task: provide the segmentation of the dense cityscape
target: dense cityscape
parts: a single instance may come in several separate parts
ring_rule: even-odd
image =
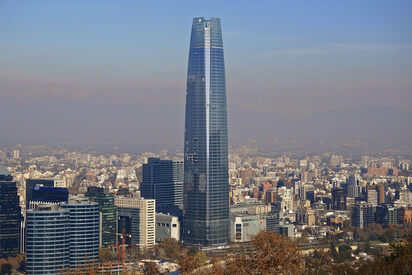
[[[60,207],[55,209],[61,216],[70,205],[90,207],[90,228],[75,229],[87,235],[87,242],[76,244],[65,231],[57,239],[67,237],[62,245],[67,248],[67,262],[59,255],[55,254],[55,261],[61,261],[62,266],[80,267],[84,265],[84,252],[95,265],[100,262],[101,270],[121,269],[144,272],[148,259],[155,262],[159,271],[176,272],[179,260],[165,257],[150,251],[172,238],[181,242],[181,214],[183,203],[183,153],[165,151],[136,154],[120,153],[104,154],[85,150],[73,151],[42,146],[18,146],[0,152],[0,159],[4,166],[2,170],[2,194],[9,192],[10,196],[3,197],[2,204],[12,205],[16,190],[19,197],[19,213],[14,213],[15,220],[2,220],[2,230],[18,223],[20,230],[14,231],[9,243],[15,245],[2,250],[2,255],[15,257],[19,252],[26,252],[27,258],[25,265],[29,274],[41,261],[40,252],[55,251],[56,247],[48,247],[33,236],[41,211],[39,202],[49,201],[55,204],[62,202]],[[408,236],[412,229],[411,156],[372,155],[344,156],[330,152],[306,156],[287,153],[268,154],[260,152],[254,143],[234,147],[229,154],[230,244],[248,243],[262,230],[283,234],[297,243],[306,256],[319,248],[327,250],[332,240],[342,256],[340,246],[349,250],[348,258],[353,262],[371,259],[379,254],[391,252],[390,243]],[[7,175],[12,175],[17,189],[6,189],[3,182],[8,181]],[[115,254],[117,243],[125,247],[125,256]],[[228,250],[227,246],[212,250],[203,250],[208,255],[219,254],[218,250]],[[102,206],[95,206],[86,198],[91,198]],[[80,251],[77,256],[70,253]]]
[[[409,130],[410,113],[404,109],[392,116],[394,108],[359,108],[372,119],[365,124],[354,109],[343,111],[328,106],[312,120],[283,120],[289,128],[282,126],[276,115],[263,112],[250,123],[243,119],[251,111],[261,110],[271,99],[262,97],[257,105],[226,96],[227,72],[236,71],[237,67],[226,66],[224,39],[226,35],[219,17],[193,17],[191,25],[187,64],[185,109],[180,101],[174,106],[170,96],[166,101],[147,85],[145,95],[137,95],[135,99],[148,107],[143,116],[131,119],[147,125],[139,128],[125,121],[117,121],[110,102],[107,109],[101,106],[98,93],[92,93],[93,103],[108,115],[104,118],[81,103],[75,108],[87,110],[85,114],[69,107],[46,115],[51,118],[69,111],[70,119],[58,121],[57,127],[42,121],[45,132],[27,120],[24,124],[17,118],[19,110],[4,119],[14,127],[2,127],[2,131],[15,131],[13,138],[0,134],[0,274],[214,274],[412,274],[412,155]],[[262,63],[272,63],[270,56],[317,54],[325,52],[344,56],[348,50],[403,50],[409,46],[352,44],[328,44],[319,51],[312,48],[271,50]],[[120,130],[125,126],[148,134],[153,131],[152,140],[135,142],[157,150],[139,150],[124,141],[139,138]],[[179,127],[170,122],[175,112],[150,107],[153,100],[186,111]],[[230,107],[243,101],[244,113],[231,116],[242,126],[230,132]],[[119,95],[122,115],[126,119],[133,117],[126,106],[135,95]],[[314,101],[333,103],[346,98],[346,89],[339,99],[323,95]],[[181,129],[181,141],[176,143],[171,130]],[[32,108],[30,100],[29,114],[37,121],[36,113],[41,107]],[[46,132],[57,142],[47,142],[40,133]],[[293,102],[299,98],[292,90],[301,88],[297,85],[289,91]],[[292,103],[290,113],[306,112]],[[71,129],[68,122],[77,118],[79,128]],[[226,32],[230,38],[244,36],[241,32]],[[57,128],[66,123],[68,132],[61,133]],[[254,93],[254,86],[260,86],[255,77],[249,92]],[[327,84],[313,82],[315,90]],[[148,30],[154,33],[163,31],[154,26]],[[119,78],[116,86],[127,82],[126,78]],[[163,125],[153,123],[152,117],[160,119]],[[408,96],[401,93],[403,108]],[[277,44],[291,39],[277,37]],[[382,116],[391,120],[389,124],[377,118]],[[305,95],[309,108],[312,95]],[[89,97],[80,93],[80,103]],[[107,7],[100,10],[100,15],[110,11]],[[103,97],[112,93],[107,90],[101,91]],[[95,82],[112,77],[109,73],[103,77]],[[167,92],[170,84],[160,84]],[[22,135],[26,130],[34,132],[29,135]],[[355,135],[345,132],[351,128]],[[56,61],[56,67],[65,66]]]

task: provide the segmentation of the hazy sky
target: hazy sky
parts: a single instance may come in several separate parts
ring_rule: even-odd
[[[390,105],[408,111],[412,103],[412,1],[347,0],[299,1],[138,1],[75,0],[25,1],[1,0],[0,5],[0,101],[16,105],[45,100],[63,103],[71,100],[84,102],[86,108],[99,109],[98,101],[111,102],[115,104],[127,103],[130,108],[152,110],[154,114],[146,113],[147,117],[156,116],[164,110],[176,110],[179,122],[183,121],[188,51],[192,17],[221,17],[223,32],[229,109],[271,112],[291,118],[299,118],[325,110],[346,109],[366,105]]]

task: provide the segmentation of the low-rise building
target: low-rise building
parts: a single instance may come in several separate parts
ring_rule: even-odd
[[[180,241],[180,223],[178,217],[173,216],[171,215],[160,213],[156,213],[156,242],[160,242],[164,239],[167,238],[173,238],[177,240],[178,241]]]
[[[256,235],[261,231],[266,229],[266,217],[260,215],[242,214],[233,214],[230,218],[230,237],[232,242],[245,242],[250,241],[252,237]]]

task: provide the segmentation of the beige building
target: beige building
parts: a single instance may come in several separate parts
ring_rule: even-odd
[[[138,236],[134,236],[132,231],[132,239],[136,240],[136,242],[140,248],[150,248],[154,247],[155,243],[155,227],[156,221],[155,204],[155,200],[153,199],[132,198],[126,197],[115,197],[115,204],[118,209],[118,216],[127,215],[134,209],[139,209],[138,214],[137,221],[132,220],[131,226],[133,231],[133,228],[137,227],[139,228],[135,232],[138,232]]]

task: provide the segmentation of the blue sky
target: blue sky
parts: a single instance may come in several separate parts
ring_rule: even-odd
[[[388,105],[408,111],[412,103],[412,0],[382,1],[378,0],[244,1],[166,1],[48,0],[24,1],[4,0],[0,2],[0,101],[16,104],[16,110],[25,102],[45,99],[63,103],[68,100],[83,100],[92,113],[99,108],[96,98],[102,101],[133,104],[134,109],[175,110],[183,121],[187,62],[192,17],[220,17],[222,21],[225,55],[229,112],[233,109],[270,113],[292,118],[300,118],[326,110],[341,110],[367,105]]]

